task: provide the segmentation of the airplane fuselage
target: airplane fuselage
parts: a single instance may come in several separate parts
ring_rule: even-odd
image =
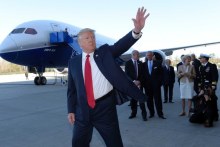
[[[44,20],[32,21],[24,23],[16,27],[4,40],[1,45],[0,54],[2,58],[10,62],[17,64],[26,66],[39,67],[53,67],[51,68],[58,67],[67,67],[69,58],[74,55],[80,54],[82,51],[77,42],[76,37],[77,33],[79,32],[80,28],[61,22]],[[55,32],[63,32],[67,30],[69,35],[72,39],[71,43],[64,42],[58,43],[51,43],[50,33]],[[113,43],[113,40],[97,34],[97,47],[105,43]]]
[[[34,81],[36,85],[45,85],[47,81],[43,74],[46,68],[59,68],[63,67],[64,68],[68,66],[68,60],[74,56],[82,53],[82,49],[80,47],[77,41],[77,35],[80,30],[80,28],[64,23],[56,21],[42,20],[37,20],[35,21],[31,21],[23,23],[17,26],[3,41],[0,47],[0,56],[4,59],[10,62],[28,67],[28,71],[39,74],[39,77],[36,77]],[[98,47],[106,43],[113,44],[115,40],[96,34],[96,43]]]

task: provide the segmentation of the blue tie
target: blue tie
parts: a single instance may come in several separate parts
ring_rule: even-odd
[[[149,72],[151,75],[152,69],[152,61],[149,61]]]

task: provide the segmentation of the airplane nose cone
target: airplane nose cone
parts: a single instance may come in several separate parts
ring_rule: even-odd
[[[17,47],[16,43],[12,40],[10,36],[9,36],[4,40],[3,40],[2,44],[0,46],[0,56],[4,59],[11,62],[16,59],[17,55]]]

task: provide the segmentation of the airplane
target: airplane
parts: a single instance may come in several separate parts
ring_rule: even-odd
[[[68,66],[68,60],[74,56],[81,54],[82,50],[79,45],[77,41],[77,35],[80,30],[80,28],[69,24],[57,21],[49,20],[34,20],[32,21],[25,22],[19,25],[10,32],[8,36],[4,39],[0,47],[0,56],[4,59],[10,62],[20,65],[28,67],[28,72],[38,74],[34,80],[35,85],[46,85],[47,81],[46,77],[42,76],[45,71],[45,68],[57,68],[59,72],[64,72]],[[212,43],[207,43],[187,46],[172,48],[157,50],[152,50],[158,60],[164,61],[166,56],[171,55],[176,50],[190,48],[194,47],[211,45],[220,43],[220,42],[210,42]],[[98,47],[106,43],[109,44],[113,44],[117,41],[110,38],[96,33],[96,42]],[[130,59],[131,55],[130,54],[133,49],[133,48],[126,52],[115,60],[120,64]],[[143,57],[145,56],[147,51],[143,51],[145,52],[140,52],[140,56]]]

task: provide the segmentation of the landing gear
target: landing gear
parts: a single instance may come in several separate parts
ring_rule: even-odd
[[[46,85],[47,84],[47,80],[46,77],[43,76],[44,71],[45,73],[45,68],[41,67],[42,68],[38,68],[36,69],[37,73],[39,76],[36,76],[34,80],[35,85]]]
[[[45,71],[45,67],[41,66],[36,67],[32,66],[28,66],[28,72],[31,73],[37,74],[39,75],[35,77],[34,82],[35,85],[46,85],[47,84],[47,80],[46,77],[43,76],[43,74]]]
[[[42,76],[37,77],[39,76],[35,77],[34,81],[35,85],[46,85],[47,81],[46,77]]]

